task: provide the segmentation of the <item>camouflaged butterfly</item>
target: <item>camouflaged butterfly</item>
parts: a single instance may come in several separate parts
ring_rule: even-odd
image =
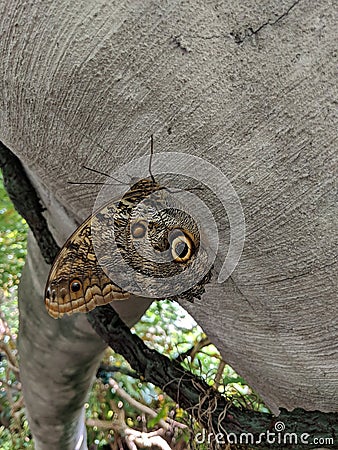
[[[168,291],[168,295],[159,295],[158,299],[165,298],[176,299],[180,297],[192,302],[194,297],[200,298],[211,277],[211,269],[206,270],[206,252],[201,243],[200,231],[194,219],[181,208],[176,206],[174,196],[170,190],[160,185],[151,177],[139,181],[130,188],[119,201],[108,202],[87,219],[68,239],[58,254],[50,272],[45,291],[45,304],[49,314],[55,318],[78,312],[87,312],[98,306],[117,300],[128,299],[142,283],[148,286],[148,291],[156,299],[156,286],[169,280],[174,280]],[[119,261],[121,257],[134,270],[135,276],[117,284],[112,274],[120,272]],[[188,288],[182,292],[182,283],[177,275],[181,274],[194,265],[194,278],[187,284]],[[149,244],[141,253],[136,244],[146,237]],[[167,259],[159,263],[153,259],[154,252],[159,255],[168,255]],[[114,227],[115,248],[112,244],[110,231]],[[95,230],[95,246],[93,240],[93,230]],[[137,207],[137,214],[132,214]],[[101,255],[98,261],[98,251]]]

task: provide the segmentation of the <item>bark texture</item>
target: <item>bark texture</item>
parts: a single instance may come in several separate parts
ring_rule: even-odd
[[[184,305],[218,347],[226,360],[257,390],[272,409],[302,407],[310,410],[333,411],[337,409],[337,314],[334,239],[335,222],[334,191],[336,130],[335,101],[337,90],[334,74],[336,51],[336,10],[330,0],[307,0],[219,2],[214,1],[158,2],[55,1],[51,2],[13,0],[0,2],[0,139],[21,159],[47,210],[45,215],[60,246],[78,223],[90,213],[98,187],[69,185],[67,181],[89,180],[87,166],[107,172],[137,156],[147,153],[149,137],[154,132],[157,152],[181,151],[202,157],[218,166],[232,182],[242,202],[246,221],[246,244],[240,263],[227,283],[210,285],[201,301]],[[102,344],[82,322],[82,317],[60,323],[46,317],[42,300],[42,290],[48,270],[31,247],[21,291],[21,369],[26,388],[26,402],[38,448],[71,449],[85,393],[97,363]],[[57,382],[74,393],[74,379],[79,387],[72,417],[60,415],[60,410],[68,412],[72,393],[64,397],[64,405],[54,409],[42,428],[32,416],[42,417],[36,405],[36,380],[46,383],[50,373],[57,374]],[[135,303],[125,308],[131,323],[146,306]],[[39,390],[42,405],[50,405],[54,395],[49,386]],[[91,344],[80,342],[78,333],[93,337]],[[225,231],[224,212],[215,210]],[[80,355],[74,360],[71,355],[78,347]],[[67,372],[70,384],[64,384]]]

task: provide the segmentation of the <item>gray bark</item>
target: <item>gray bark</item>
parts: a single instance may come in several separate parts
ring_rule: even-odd
[[[334,75],[336,26],[336,12],[330,0],[239,2],[133,2],[77,1],[31,2],[3,0],[0,4],[0,65],[1,81],[0,138],[23,162],[43,201],[50,226],[59,245],[91,211],[99,187],[70,185],[66,182],[89,179],[85,166],[109,172],[133,158],[147,153],[150,134],[155,133],[156,152],[180,151],[203,157],[218,166],[232,182],[242,202],[246,221],[246,243],[241,260],[231,278],[224,284],[212,283],[201,300],[184,306],[218,347],[226,361],[233,366],[277,413],[280,407],[333,411],[337,409],[337,316],[334,239],[334,182],[336,130],[335,102],[337,91]],[[70,449],[83,430],[81,423],[82,405],[103,348],[102,343],[89,328],[82,316],[55,322],[47,317],[42,300],[42,290],[48,271],[32,242],[21,288],[20,358],[26,405],[37,448]],[[146,306],[136,301],[124,309],[130,324],[137,319]]]

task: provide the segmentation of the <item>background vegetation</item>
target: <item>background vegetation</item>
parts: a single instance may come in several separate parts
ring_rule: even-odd
[[[207,450],[207,445],[194,442],[192,436],[199,431],[199,425],[193,422],[187,412],[180,409],[178,405],[158,388],[139,379],[124,359],[111,350],[107,350],[99,370],[88,402],[85,406],[88,429],[88,440],[91,450],[100,449],[128,448],[123,437],[126,431],[130,433],[147,432],[151,436],[159,436],[174,449],[193,448],[191,449]],[[18,328],[17,289],[26,253],[27,224],[16,212],[6,194],[0,172],[0,450],[35,449],[24,412],[24,400],[22,396],[16,344]],[[221,358],[216,348],[212,345],[191,317],[176,303],[167,301],[154,303],[135,327],[135,331],[148,345],[165,354],[182,362],[185,367],[202,377],[212,386],[233,401],[246,407],[263,411],[268,411],[241,377],[232,370]]]

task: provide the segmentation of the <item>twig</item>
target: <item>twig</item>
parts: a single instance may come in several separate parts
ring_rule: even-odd
[[[109,421],[94,419],[87,419],[86,423],[88,426],[95,427],[105,430],[114,430],[121,436],[125,436],[125,442],[130,449],[145,448],[151,448],[156,446],[163,450],[170,450],[170,447],[162,436],[165,430],[163,428],[150,432],[142,432],[129,427],[125,422],[125,414],[123,409],[119,409],[115,403],[111,401],[111,406],[115,414],[114,420]]]
[[[110,378],[109,383],[113,388],[117,394],[119,396],[125,400],[132,406],[141,412],[143,412],[151,417],[155,418],[157,415],[156,411],[132,398],[131,396],[122,389],[114,379]],[[162,419],[160,419],[158,423],[166,430],[170,430],[171,426]]]
[[[8,381],[2,379],[1,381],[0,379],[0,386],[3,385],[10,389],[18,391],[22,391],[22,386],[20,382],[19,382],[16,384],[9,383]]]
[[[19,374],[18,362],[17,362],[16,358],[13,353],[8,344],[2,341],[0,341],[0,350],[2,350],[6,355],[8,362],[9,366],[14,373],[18,376]]]
[[[105,373],[113,373],[117,372],[134,378],[139,378],[137,373],[136,372],[124,367],[107,365],[102,363],[101,363],[98,369],[96,374],[97,378],[105,378]],[[103,376],[102,374],[103,371]]]
[[[224,369],[226,364],[224,360],[221,360],[218,366],[214,381],[214,386],[213,384],[214,389],[218,390],[218,388],[220,385],[220,383]]]
[[[190,356],[191,357],[191,361],[193,361],[197,354],[202,348],[211,344],[211,342],[208,337],[204,337],[197,342],[189,349],[183,353],[179,354],[177,358],[178,361],[183,361],[186,357]]]

